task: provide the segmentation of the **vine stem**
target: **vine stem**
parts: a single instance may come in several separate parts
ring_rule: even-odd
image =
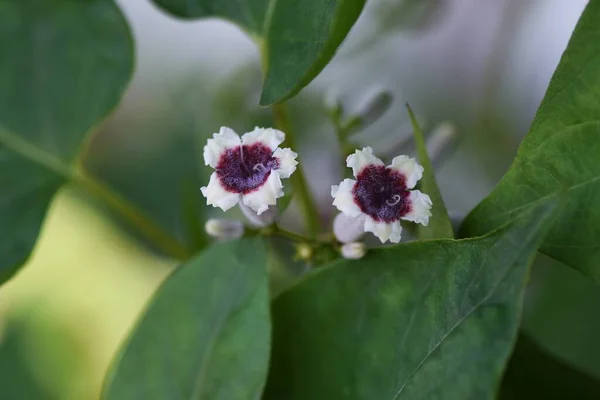
[[[185,260],[191,257],[190,251],[183,245],[162,228],[159,226],[136,207],[106,185],[87,174],[83,170],[79,169],[71,173],[71,178],[72,182],[103,202],[113,210],[118,213],[134,226],[151,242],[161,250],[170,256],[181,260]]]
[[[302,168],[300,165],[290,179],[300,201],[301,210],[304,216],[306,227],[309,234],[314,237],[319,232],[320,228],[318,213],[314,200],[310,193]],[[287,110],[283,104],[274,104],[273,111],[275,122],[275,126],[286,134],[285,145],[293,149],[297,148],[294,133],[289,122]]]

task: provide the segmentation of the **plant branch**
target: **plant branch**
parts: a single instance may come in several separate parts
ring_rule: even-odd
[[[182,260],[186,260],[191,256],[191,252],[183,245],[162,228],[159,226],[136,207],[106,185],[90,176],[80,169],[70,175],[73,182],[100,200],[123,217],[131,224],[137,228],[149,241],[161,250],[170,256]]]
[[[310,193],[301,165],[290,178],[300,202],[300,206],[304,217],[307,230],[311,236],[315,236],[320,231],[318,212],[312,196]],[[273,108],[275,122],[275,126],[286,134],[286,145],[296,150],[295,136],[290,124],[288,115],[285,106],[281,104],[275,104]]]

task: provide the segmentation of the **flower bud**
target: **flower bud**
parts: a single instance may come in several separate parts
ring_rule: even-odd
[[[333,114],[341,114],[342,110],[342,105],[338,91],[338,90],[331,88],[326,91],[323,100],[323,104],[325,109],[329,112]]]
[[[239,207],[244,215],[248,220],[250,224],[256,227],[264,227],[272,224],[276,219],[278,214],[278,210],[277,206],[272,205],[265,211],[259,215],[254,210],[242,203],[239,203]]]
[[[235,220],[213,219],[209,219],[205,225],[205,230],[209,236],[218,239],[233,239],[240,238],[244,233],[244,226],[241,221]]]
[[[393,95],[388,91],[382,88],[378,87],[369,91],[363,98],[358,105],[354,113],[354,119],[358,120],[357,128],[365,128],[367,127],[379,119],[390,107],[393,101]]]
[[[336,215],[333,224],[333,231],[336,238],[339,242],[344,243],[352,242],[358,240],[365,234],[364,225],[365,220],[363,215],[354,218],[346,216],[343,212]]]
[[[442,158],[443,159],[445,155],[453,149],[458,135],[456,126],[450,122],[443,122],[435,127],[428,137],[426,145],[429,156],[433,163],[438,165]]]
[[[353,242],[344,244],[341,248],[341,253],[344,258],[349,259],[359,259],[365,256],[367,250],[365,245],[361,242]]]

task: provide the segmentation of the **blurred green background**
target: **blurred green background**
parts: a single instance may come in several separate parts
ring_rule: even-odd
[[[441,122],[452,122],[458,129],[460,140],[453,153],[440,164],[438,180],[450,211],[459,215],[468,211],[487,194],[508,168],[541,100],[549,80],[586,1],[582,0],[371,0],[339,52],[323,73],[289,104],[293,126],[300,135],[299,154],[325,222],[333,216],[329,189],[341,176],[335,136],[322,105],[325,95],[336,91],[348,110],[352,110],[373,87],[384,87],[394,95],[393,109],[356,138],[356,145],[371,145],[379,152],[400,146],[411,134],[403,104],[409,101],[431,132]],[[201,149],[206,138],[224,124],[244,133],[257,125],[272,125],[270,110],[257,107],[262,76],[256,47],[237,27],[219,20],[179,21],[165,15],[147,0],[120,0],[119,4],[131,25],[137,46],[137,72],[121,105],[96,134],[84,162],[87,168],[138,204],[173,234],[199,248],[208,242],[202,228],[205,218],[223,213],[205,207],[198,188],[210,172],[202,166]],[[0,289],[0,399],[97,399],[105,371],[113,355],[153,291],[176,264],[172,260],[160,258],[89,199],[72,188],[64,188],[55,199],[32,258],[18,276]],[[547,352],[600,379],[600,321],[596,317],[600,302],[598,288],[574,271],[542,256],[536,260],[527,294],[523,322],[524,331]],[[293,230],[298,228],[297,212],[293,204],[284,219]]]

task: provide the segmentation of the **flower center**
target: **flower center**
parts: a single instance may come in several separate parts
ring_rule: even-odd
[[[406,189],[406,179],[402,174],[392,169],[382,166],[370,165],[363,168],[357,176],[357,182],[354,186],[352,191],[355,203],[360,207],[362,212],[368,215],[376,221],[390,223],[398,220],[405,215],[411,210],[411,205],[408,199],[409,193]]]
[[[216,170],[217,175],[223,188],[229,192],[245,194],[252,192],[262,186],[270,176],[271,170],[279,167],[279,162],[277,158],[273,157],[271,149],[267,146],[261,143],[256,143],[252,145],[242,145],[228,149],[221,155]]]

